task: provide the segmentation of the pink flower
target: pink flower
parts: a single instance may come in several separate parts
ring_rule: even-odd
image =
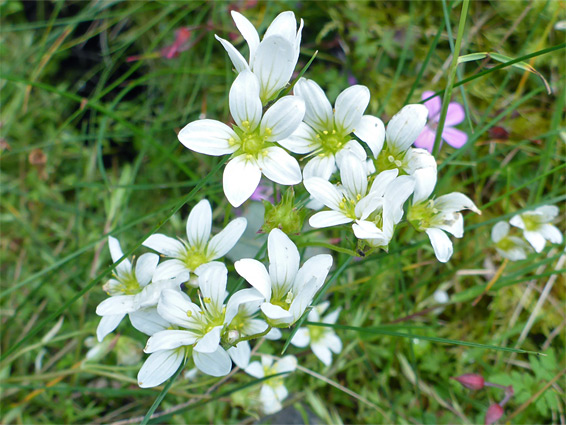
[[[498,404],[492,404],[488,409],[486,413],[485,421],[485,425],[491,425],[495,423],[503,416],[504,412],[503,408]]]
[[[180,52],[187,50],[190,46],[189,45],[189,41],[191,37],[191,30],[187,27],[182,27],[177,29],[175,33],[176,37],[174,43],[170,45],[165,47],[161,50],[161,54],[163,58],[170,59],[174,58],[178,56]]]
[[[457,381],[465,387],[469,389],[476,390],[482,389],[485,384],[485,380],[481,375],[475,374],[464,374],[457,377],[451,378]]]
[[[463,106],[456,102],[451,102],[448,107],[444,128],[442,134],[442,139],[455,148],[461,148],[467,141],[467,134],[460,130],[452,127],[459,124],[465,119],[465,114]],[[429,112],[427,124],[414,143],[416,147],[425,149],[432,153],[441,109],[441,98],[437,96],[424,103]],[[435,93],[431,91],[427,91],[422,94],[422,100],[427,99]]]

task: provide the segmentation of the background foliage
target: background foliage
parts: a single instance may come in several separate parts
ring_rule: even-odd
[[[123,324],[111,354],[87,362],[84,358],[98,322],[94,307],[106,296],[100,288],[111,271],[106,234],[118,237],[126,251],[133,252],[158,225],[167,234],[182,234],[186,215],[201,197],[211,199],[218,227],[235,215],[223,196],[219,173],[209,176],[219,159],[188,152],[176,139],[176,130],[200,116],[228,120],[227,94],[234,77],[229,60],[213,33],[241,42],[228,12],[237,8],[262,30],[279,12],[290,9],[306,21],[299,70],[317,49],[318,55],[307,74],[326,89],[331,99],[355,80],[373,92],[369,111],[386,121],[407,102],[419,102],[422,91],[444,89],[462,2],[289,1],[239,2],[4,1],[0,5],[2,125],[1,222],[2,423],[105,423],[144,416],[161,389],[137,389],[135,377],[141,364],[144,337]],[[344,342],[344,350],[327,369],[306,349],[288,348],[304,368],[285,380],[291,394],[285,405],[294,407],[302,421],[340,423],[481,423],[488,405],[501,398],[497,390],[470,392],[448,378],[463,373],[480,373],[494,382],[514,386],[515,395],[506,407],[507,419],[517,423],[564,423],[564,362],[565,326],[564,246],[556,246],[505,267],[492,289],[476,305],[472,303],[502,264],[489,239],[491,225],[521,210],[552,202],[564,206],[564,145],[565,65],[563,48],[525,60],[545,76],[554,92],[550,96],[535,75],[511,67],[491,72],[454,89],[454,99],[466,105],[468,119],[460,126],[471,138],[459,152],[445,145],[439,156],[440,171],[437,194],[457,190],[469,195],[483,211],[482,217],[468,216],[465,238],[455,242],[455,255],[447,265],[438,263],[423,236],[404,226],[387,256],[381,253],[345,264],[347,255],[335,252],[335,265],[344,267],[326,294],[333,307],[343,307],[338,324],[364,328],[366,332],[335,329]],[[473,1],[470,6],[462,53],[495,52],[516,58],[565,43],[563,1]],[[255,379],[240,372],[225,381],[204,377],[194,380],[178,378],[159,408],[183,407],[159,420],[175,423],[253,423]],[[175,41],[175,30],[182,26],[191,28],[190,48],[169,60],[159,50]],[[337,237],[354,247],[349,229],[295,237],[300,247]],[[474,76],[498,63],[484,60],[459,65],[459,79]],[[516,348],[542,353],[547,357],[492,350],[486,345]],[[449,292],[450,302],[439,309],[432,295],[439,289]],[[261,350],[278,356],[284,342],[265,344]],[[475,347],[466,346],[439,338],[476,343]],[[204,183],[198,193],[188,194],[199,183]],[[402,337],[407,332],[427,339]],[[289,422],[291,415],[271,420]]]

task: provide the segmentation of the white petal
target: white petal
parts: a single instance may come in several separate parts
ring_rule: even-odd
[[[268,37],[264,37],[257,50],[254,60],[252,70],[259,78],[261,86],[261,98],[264,104],[269,100],[282,88],[287,84],[292,74],[296,64],[295,57],[295,48],[287,39],[277,35]]]
[[[246,341],[242,341],[235,346],[228,349],[228,353],[235,365],[242,369],[248,367],[251,355],[251,349],[249,343]]]
[[[100,343],[108,334],[114,331],[119,324],[122,320],[126,314],[118,314],[116,315],[106,315],[102,317],[97,328],[97,338]]]
[[[314,279],[313,286],[318,290],[323,284],[333,263],[333,259],[331,255],[327,254],[319,254],[308,259],[303,265],[297,274],[293,291],[295,294],[300,292],[306,284],[310,282]]]
[[[313,352],[326,366],[330,366],[332,362],[332,355],[328,347],[325,345],[315,342],[311,343],[311,348]]]
[[[243,56],[239,52],[230,42],[215,35],[215,37],[222,45],[225,49],[229,56],[237,72],[239,73],[245,70],[249,69],[249,65]]]
[[[282,332],[277,328],[272,328],[265,336],[266,339],[271,340],[278,340],[282,338]]]
[[[281,383],[281,384],[273,388],[275,392],[275,394],[278,400],[282,401],[283,400],[288,396],[288,391],[284,385],[284,384]]]
[[[355,199],[359,196],[364,197],[367,191],[367,176],[362,162],[354,155],[350,155],[343,159],[340,170],[341,181],[344,188],[349,194],[351,199]]]
[[[496,224],[492,229],[491,234],[492,241],[495,243],[499,242],[501,240],[508,235],[510,228],[509,224],[505,221],[501,221]]]
[[[251,131],[255,130],[260,122],[262,115],[262,104],[259,96],[260,92],[260,84],[258,79],[250,70],[243,70],[237,77],[230,88],[229,99],[229,106],[231,115],[238,126],[244,130]]]
[[[138,374],[138,385],[142,388],[148,388],[158,386],[174,375],[174,374],[182,363],[184,355],[184,350],[163,350],[151,354],[145,361]]]
[[[251,363],[245,368],[245,372],[254,377],[260,379],[264,377],[265,376],[263,366],[257,361],[255,361]]]
[[[160,331],[166,330],[171,324],[168,322],[159,315],[156,308],[148,308],[136,311],[129,314],[130,322],[135,329],[150,336]]]
[[[424,105],[416,104],[412,104],[404,107],[389,121],[386,131],[386,138],[388,146],[393,153],[402,152],[406,151],[414,142],[425,126],[427,121],[428,110]]]
[[[220,339],[220,333],[222,329],[222,326],[216,326],[204,335],[197,343],[194,347],[194,352],[205,353],[212,353],[216,352],[219,347]]]
[[[167,260],[159,264],[155,270],[153,277],[153,281],[167,280],[174,279],[176,282],[181,283],[188,281],[190,277],[190,273],[188,268],[186,264],[182,261],[177,259],[170,259],[172,260]]]
[[[525,225],[523,220],[521,216],[519,215],[515,215],[509,220],[510,224],[521,229],[525,229]]]
[[[161,295],[161,292],[166,289],[174,290],[180,292],[180,282],[174,279],[165,280],[155,281],[149,285],[145,286],[141,292],[135,295],[135,302],[138,306],[140,308],[156,307]]]
[[[136,263],[135,268],[135,275],[138,282],[141,286],[145,286],[151,281],[156,268],[159,261],[159,256],[155,254],[151,253],[145,253],[139,257]]]
[[[109,235],[108,241],[111,257],[113,262],[117,261],[124,255],[121,248],[119,241],[115,238]],[[116,270],[117,274],[121,275],[123,274],[127,274],[131,271],[132,267],[130,261],[126,258],[117,266]]]
[[[275,362],[273,369],[278,373],[289,373],[295,371],[297,365],[297,361],[296,356],[288,355]]]
[[[223,263],[218,263],[213,266],[206,267],[199,275],[199,286],[203,298],[210,299],[206,302],[211,304],[207,306],[207,310],[211,307],[217,312],[221,313],[225,296],[228,270]]]
[[[212,259],[217,259],[222,257],[228,253],[236,244],[246,229],[247,221],[245,217],[240,217],[233,220],[220,232],[211,239],[207,247],[207,254]]]
[[[252,160],[248,161],[245,155],[240,155],[229,161],[225,168],[223,176],[223,186],[226,197],[232,206],[237,207],[244,203],[253,193],[258,186],[261,178],[261,171],[258,165]]]
[[[186,250],[184,245],[176,239],[167,236],[162,234],[154,234],[149,237],[143,242],[143,246],[147,247],[156,251],[165,256],[170,257],[175,257],[177,258],[182,256]]]
[[[354,130],[354,134],[367,144],[371,151],[375,159],[381,151],[385,140],[385,128],[383,123],[379,118],[364,114]]]
[[[183,145],[189,149],[199,153],[215,156],[230,154],[236,151],[238,147],[235,142],[240,140],[233,130],[225,124],[218,121],[207,119],[202,119],[190,123],[181,130],[178,135],[178,139]],[[233,139],[233,144],[228,143]]]
[[[447,235],[441,229],[431,228],[426,230],[427,236],[428,234],[430,240],[436,256],[439,261],[444,263],[448,261],[453,253],[453,247],[452,243]]]
[[[305,114],[305,105],[303,100],[296,96],[285,96],[280,99],[267,110],[261,120],[260,129],[261,134],[265,135],[267,141],[276,141],[287,138],[293,134],[298,128]]]
[[[292,314],[288,311],[279,306],[268,303],[261,304],[261,309],[270,322],[277,325],[288,325],[292,323],[293,319]]]
[[[324,211],[314,214],[309,220],[309,226],[316,228],[322,228],[336,226],[352,222],[353,220],[342,213],[337,211]]]
[[[555,226],[550,224],[544,224],[540,227],[539,231],[545,239],[552,243],[557,244],[561,244],[563,240],[563,236],[559,229]]]
[[[136,310],[134,299],[134,295],[120,295],[118,296],[114,296],[106,299],[99,304],[96,309],[96,314],[100,316],[115,315],[119,315],[128,313]]]
[[[419,203],[424,201],[428,199],[432,193],[435,187],[437,180],[437,172],[435,168],[424,168],[417,170],[412,174],[414,179],[414,186],[413,204]]]
[[[292,284],[299,268],[300,256],[296,246],[285,233],[278,229],[272,229],[268,236],[268,248],[267,246],[269,261],[269,274],[271,278],[272,293],[279,292],[279,294],[272,294],[275,296],[284,296],[288,291],[288,289]]]
[[[375,223],[363,220],[357,220],[355,224],[352,226],[355,236],[360,239],[372,239],[381,238],[385,236],[382,230],[377,227]]]
[[[299,328],[293,337],[290,343],[297,347],[306,347],[310,342],[310,337],[309,330],[306,328]]]
[[[540,214],[541,218],[543,222],[548,222],[553,220],[559,213],[559,209],[557,206],[553,205],[545,205],[535,209],[533,212],[539,214]]]
[[[290,155],[281,148],[273,146],[266,149],[262,152],[262,156],[258,159],[258,163],[264,175],[273,182],[283,185],[294,185],[300,183],[302,180],[302,176],[299,164],[295,158]]]
[[[399,171],[398,169],[393,169],[389,170],[386,170],[379,173],[375,178],[370,189],[370,193],[374,193],[379,196],[383,196],[387,188],[395,179],[398,175]]]
[[[444,212],[457,212],[462,210],[467,209],[471,210],[481,215],[481,212],[470,198],[463,194],[458,192],[454,192],[449,194],[438,197],[434,202],[434,206],[438,209]]]
[[[313,177],[318,177],[324,180],[329,180],[331,176],[336,170],[336,163],[334,155],[323,155],[325,156],[316,155],[311,158],[305,166],[303,172],[303,180],[309,179]]]
[[[369,103],[370,97],[370,93],[367,87],[360,85],[354,85],[342,91],[336,100],[335,109],[334,120],[336,127],[344,132],[344,134],[348,134],[354,131],[362,118],[363,114]]]
[[[313,178],[305,179],[303,183],[306,189],[314,198],[333,210],[340,210],[339,204],[342,200],[342,194],[337,190],[335,186],[330,183],[326,180],[318,177],[311,177]]]
[[[293,153],[302,154],[310,153],[321,145],[316,139],[316,132],[308,125],[303,122],[301,122],[295,131],[288,137],[283,139],[279,139],[277,143]]]
[[[341,150],[336,153],[336,163],[339,169],[343,168],[343,163],[346,157],[353,156],[357,157],[360,161],[365,163],[367,156],[365,149],[361,145],[360,143],[355,140],[351,140],[345,144]],[[364,171],[366,168],[364,165]],[[366,174],[368,174],[367,171],[366,169]]]
[[[197,368],[206,374],[217,377],[224,376],[231,372],[232,364],[230,357],[222,347],[218,347],[216,351],[212,353],[204,353],[196,351],[193,351],[193,359]]]
[[[227,303],[224,322],[226,324],[230,324],[234,317],[239,313],[240,305],[249,317],[259,310],[259,306],[265,299],[263,295],[260,292],[253,288],[249,288],[240,290],[233,294],[229,299]]]
[[[151,353],[162,350],[172,350],[184,346],[188,346],[194,344],[197,339],[197,335],[190,331],[178,330],[164,330],[156,333],[148,339],[144,352]]]
[[[265,414],[268,415],[274,414],[282,409],[282,406],[275,393],[274,389],[269,385],[262,385],[260,392],[260,400],[262,404],[262,409]]]
[[[324,317],[325,318],[321,321],[324,323],[331,324],[335,324],[338,318],[341,311],[341,310],[342,309],[338,308]]]
[[[264,34],[264,38],[276,35],[280,36],[288,40],[292,44],[294,44],[296,36],[296,19],[294,13],[291,11],[286,11],[281,13],[273,20]]]
[[[203,251],[210,236],[212,220],[212,212],[210,204],[207,199],[203,199],[192,209],[188,217],[186,225],[186,232],[189,244],[192,247],[198,248],[199,250]]]
[[[248,44],[250,57],[250,62],[251,64],[260,41],[259,36],[257,31],[251,22],[241,14],[236,11],[232,11],[231,14],[232,17],[236,26]]]
[[[271,279],[264,265],[255,259],[241,259],[243,260],[236,261],[234,265],[237,272],[249,283],[264,296],[266,300],[271,300]]]
[[[192,321],[186,313],[190,311],[192,315],[196,315],[200,314],[200,309],[196,304],[192,303],[187,295],[181,292],[168,289],[162,291],[160,300],[157,307],[158,313],[167,321],[178,326],[186,328],[193,328],[194,318]]]
[[[407,175],[403,175],[396,178],[386,189],[384,196],[385,200],[384,207],[384,216],[388,214],[393,221],[393,225],[399,223],[403,215],[403,208],[404,204],[414,191],[415,185],[415,181],[413,177]]]
[[[525,238],[531,245],[535,250],[538,254],[539,253],[543,250],[546,243],[546,241],[542,234],[536,231],[527,231],[525,230],[523,234]]]
[[[458,238],[463,237],[464,229],[464,222],[462,214],[458,213],[450,213],[446,214],[442,214],[438,217],[435,217],[434,223],[435,227],[439,228],[449,233]]]
[[[339,354],[342,350],[342,343],[338,336],[332,331],[331,332],[327,332],[324,337],[324,342],[327,347],[333,352],[337,354]]]
[[[307,124],[318,131],[331,130],[333,129],[333,118],[332,107],[324,92],[318,84],[312,80],[302,78],[294,85],[294,94],[305,101],[306,109],[304,120]]]

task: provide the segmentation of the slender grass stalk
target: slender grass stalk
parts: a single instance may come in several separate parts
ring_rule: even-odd
[[[441,138],[445,123],[448,107],[450,101],[456,75],[460,50],[465,28],[469,4],[469,0],[464,0],[463,2],[458,31],[453,54],[452,63],[449,71],[447,85],[444,93],[441,112],[439,119],[433,150],[433,155],[437,156],[440,149]]]

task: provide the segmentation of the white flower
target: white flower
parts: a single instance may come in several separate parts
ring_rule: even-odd
[[[366,157],[365,149],[352,137],[352,132],[369,146],[374,156],[378,155],[383,145],[385,130],[382,121],[375,117],[368,115],[363,115],[370,99],[370,93],[366,86],[359,85],[351,86],[337,96],[334,113],[330,103],[324,92],[316,82],[301,78],[294,87],[294,94],[305,100],[306,110],[304,121],[289,138],[278,141],[281,145],[293,152],[301,154],[312,153],[313,157],[306,165],[303,172],[305,179],[312,177],[319,177],[328,180],[336,168],[336,163],[340,166],[343,155],[352,153],[364,161]]]
[[[155,254],[147,253],[139,256],[134,269],[129,259],[124,259],[115,269],[114,276],[102,288],[111,296],[97,305],[96,314],[102,317],[97,329],[97,337],[100,342],[118,326],[126,314],[129,314],[133,325],[137,328],[136,317],[141,310],[155,307],[161,291],[167,288],[174,290],[179,288],[181,280],[175,279],[160,280],[149,283],[155,278],[154,273],[160,258]],[[109,246],[112,259],[115,262],[123,256],[119,241],[113,237],[109,237]]]
[[[254,377],[260,379],[268,376],[286,372],[289,373],[295,371],[298,362],[294,356],[289,355],[280,359],[274,363],[272,358],[267,356],[261,356],[261,363],[257,361],[252,362],[245,370],[249,374]],[[265,414],[272,414],[282,409],[281,402],[288,396],[288,392],[283,382],[283,376],[278,376],[264,382],[260,390],[260,401],[262,405],[262,409]]]
[[[342,349],[342,343],[332,328],[328,327],[316,326],[308,325],[307,327],[301,328],[296,332],[291,341],[292,344],[298,347],[305,347],[310,344],[312,351],[326,366],[330,366],[332,359],[332,352],[339,354]],[[308,318],[308,322],[321,322],[320,316],[325,312],[329,305],[329,302],[325,302],[313,308],[309,313]],[[322,323],[331,324],[335,324],[341,309],[338,309],[329,314],[322,319]]]
[[[416,104],[410,104],[402,108],[397,114],[392,117],[387,126],[385,139],[385,146],[378,155],[374,155],[376,169],[381,170],[393,169],[396,168],[402,170],[410,175],[414,175],[417,170],[428,169],[429,175],[436,174],[436,163],[433,156],[425,149],[411,148],[412,145],[426,125],[428,113],[428,109],[424,105]],[[436,176],[433,181],[436,182]]]
[[[201,153],[215,156],[233,154],[224,171],[223,180],[224,192],[228,200],[233,206],[238,207],[250,197],[258,186],[262,173],[269,179],[281,185],[292,185],[300,183],[302,177],[299,162],[280,147],[274,146],[276,142],[289,136],[297,129],[303,118],[305,111],[304,101],[296,96],[286,96],[281,98],[262,115],[262,105],[259,97],[260,87],[257,77],[249,71],[243,71],[238,75],[231,88],[229,96],[230,111],[236,125],[232,128],[218,121],[207,119],[195,121],[184,127],[178,135],[180,142],[189,149]]]
[[[206,199],[199,202],[191,211],[187,220],[186,229],[187,241],[182,241],[160,234],[154,234],[144,241],[143,245],[156,251],[165,256],[173,259],[162,262],[157,268],[155,272],[159,279],[167,279],[178,276],[184,276],[187,281],[191,272],[198,275],[203,268],[198,268],[222,257],[234,247],[246,228],[247,220],[241,217],[233,220],[218,234],[210,238],[212,222],[212,211],[209,203]]]
[[[491,234],[491,238],[495,245],[497,252],[503,257],[512,261],[516,261],[526,259],[528,253],[531,249],[529,245],[522,239],[516,236],[509,235],[510,227],[509,223],[503,221],[497,223],[492,229]]]
[[[326,253],[309,258],[299,269],[300,258],[298,250],[292,241],[279,229],[274,229],[269,233],[268,240],[269,272],[263,264],[253,259],[243,259],[236,262],[235,267],[237,272],[256,289],[261,293],[265,300],[261,305],[261,309],[271,326],[289,326],[297,321],[312,301],[313,297],[323,284],[332,264],[332,257]]]
[[[304,185],[313,198],[327,206],[332,211],[322,211],[315,214],[309,219],[309,223],[312,227],[321,228],[355,222],[354,229],[367,226],[372,227],[368,217],[377,210],[384,208],[384,195],[388,186],[397,178],[398,170],[387,170],[376,176],[371,188],[368,188],[368,178],[362,162],[355,155],[348,155],[343,160],[340,172],[342,185],[334,185],[319,177],[313,177],[305,180]],[[411,187],[403,202],[413,192]],[[361,237],[370,238],[369,234]]]
[[[558,228],[550,223],[557,217],[559,210],[557,206],[551,205],[547,205],[536,208],[535,210],[522,213],[511,218],[510,224],[523,230],[524,237],[530,243],[537,253],[542,252],[547,240],[552,243],[561,244],[563,240],[563,236]]]
[[[144,351],[151,354],[139,371],[138,382],[141,387],[150,387],[158,385],[168,379],[177,369],[190,348],[196,367],[203,372],[212,376],[224,376],[230,372],[232,365],[229,353],[219,344],[226,337],[226,327],[237,314],[241,303],[262,301],[259,293],[251,293],[238,297],[227,305],[223,303],[226,293],[227,269],[223,264],[217,263],[206,268],[199,276],[200,305],[194,304],[185,293],[168,290],[163,290],[157,309],[160,316],[178,329],[163,330],[154,334],[148,340]],[[235,350],[239,364],[245,353]],[[161,366],[159,362],[165,362],[166,366]],[[245,346],[239,348],[245,351]]]
[[[259,40],[259,35],[251,22],[238,12],[232,11],[232,16],[236,25],[249,46],[249,62],[227,41],[215,35],[216,39],[221,42],[228,54],[237,72],[251,71],[258,77],[260,85],[260,97],[264,104],[274,96],[289,82],[297,62],[300,50],[301,34],[303,26],[302,19],[298,31],[294,13],[290,11],[283,12],[276,17],[267,30],[262,41]]]
[[[456,192],[441,196],[435,199],[428,199],[432,192],[436,181],[436,169],[433,174],[426,168],[415,174],[416,181],[412,204],[409,210],[407,218],[417,230],[426,232],[430,240],[436,256],[440,262],[447,262],[453,254],[453,244],[445,232],[450,233],[457,238],[463,237],[464,229],[463,215],[458,211],[468,209],[481,215],[481,211],[476,206],[472,200],[462,193]]]
[[[372,191],[377,195],[382,197],[382,205],[368,216],[366,220],[359,220],[352,226],[354,233],[357,238],[366,240],[369,245],[373,247],[380,247],[387,251],[390,242],[393,236],[396,225],[401,221],[404,212],[403,208],[406,201],[414,191],[415,185],[415,179],[406,175],[395,177],[397,170],[393,169],[382,172],[376,176],[372,186]]]

